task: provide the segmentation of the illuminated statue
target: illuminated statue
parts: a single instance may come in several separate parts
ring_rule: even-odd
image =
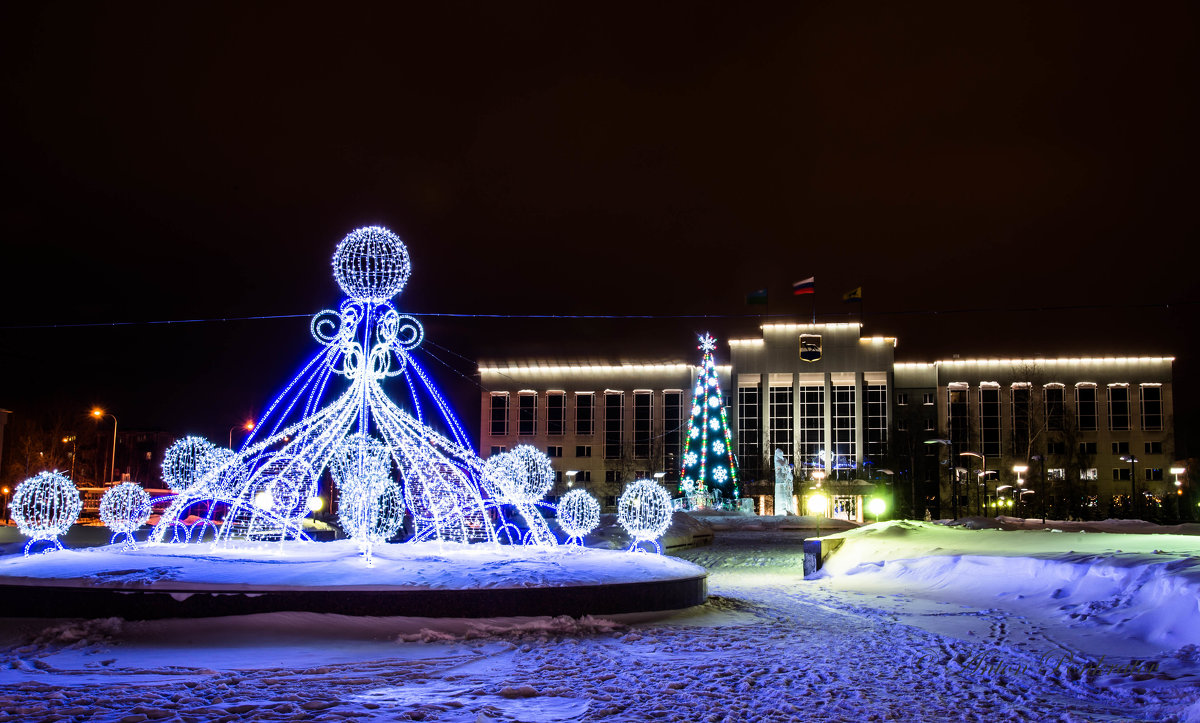
[[[774,511],[776,515],[798,514],[793,489],[793,473],[782,450],[777,448],[774,453],[775,485]]]

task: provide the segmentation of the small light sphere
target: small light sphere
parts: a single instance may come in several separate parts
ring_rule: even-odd
[[[618,501],[618,522],[636,542],[655,540],[663,535],[670,525],[672,516],[670,493],[651,479],[642,479],[629,484]]]
[[[151,497],[139,484],[127,481],[113,487],[106,491],[102,496],[99,507],[99,515],[101,522],[115,534],[130,534],[148,521],[151,513]]]
[[[589,493],[580,489],[570,491],[559,500],[557,511],[557,518],[560,528],[571,537],[581,538],[595,529],[599,524],[600,506],[598,501]]]
[[[868,504],[868,509],[869,513],[875,516],[882,515],[886,509],[886,502],[880,498],[872,498]]]
[[[172,491],[179,493],[192,488],[203,480],[206,475],[228,461],[211,442],[199,436],[189,436],[176,441],[165,453],[162,464],[162,477],[164,482]]]
[[[383,302],[395,296],[404,288],[411,273],[411,264],[406,245],[393,233],[384,227],[369,226],[354,230],[337,245],[333,258],[334,276],[339,286],[347,296],[360,301]]]
[[[319,496],[309,498],[307,502],[307,507],[310,512],[320,512],[324,506],[324,502],[323,498]]]
[[[11,514],[21,534],[34,540],[52,540],[66,533],[76,521],[82,508],[82,500],[76,487],[69,479],[57,472],[42,472],[17,485],[11,504]]]

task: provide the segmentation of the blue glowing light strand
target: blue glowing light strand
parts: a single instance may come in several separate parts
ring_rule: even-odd
[[[442,396],[439,390],[424,370],[411,355],[406,355],[407,362],[417,374],[433,399],[456,440],[460,445],[473,450],[468,436],[454,413]]]
[[[411,398],[413,407],[413,412],[419,424],[424,424],[422,409],[415,385],[412,380],[410,373],[410,364],[406,364],[403,376]]]

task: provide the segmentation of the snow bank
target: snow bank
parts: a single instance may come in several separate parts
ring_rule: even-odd
[[[844,541],[817,576],[832,580],[834,587],[909,594],[961,602],[983,607],[998,606],[1053,619],[1064,627],[1114,635],[1167,650],[1200,643],[1200,537],[1172,534],[1062,532],[1058,529],[1035,530],[971,529],[911,521],[896,521],[872,525],[833,536]]]
[[[858,523],[824,517],[787,515],[767,516],[751,515],[736,511],[704,510],[702,511],[691,511],[686,514],[704,523],[714,531],[763,531],[786,530],[813,530],[820,528],[823,537],[828,532],[844,531],[858,527]]]
[[[145,546],[129,552],[115,546],[60,551],[31,557],[9,556],[0,559],[0,583],[40,581],[64,584],[175,589],[228,589],[341,588],[466,589],[607,584],[686,578],[706,574],[702,567],[663,555],[588,549],[573,545],[552,548],[426,543],[375,546],[374,566],[369,568],[351,540],[322,543],[276,543],[217,548],[210,544]]]

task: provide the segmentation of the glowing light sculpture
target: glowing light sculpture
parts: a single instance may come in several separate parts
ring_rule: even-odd
[[[733,445],[714,358],[716,339],[707,333],[699,337],[699,348],[704,354],[694,387],[694,394],[685,442],[681,475],[681,487],[693,507],[701,506],[710,489],[719,491],[723,497],[735,504],[740,495]]]
[[[618,522],[633,539],[629,551],[641,551],[640,542],[652,542],[657,552],[661,554],[661,547],[658,540],[670,526],[673,512],[669,493],[652,479],[642,479],[630,483],[617,501]]]
[[[406,514],[411,516],[415,542],[496,543],[498,529],[515,529],[506,516],[514,511],[526,521],[523,541],[540,545],[558,544],[536,505],[554,479],[548,461],[522,451],[503,474],[484,475],[485,462],[474,453],[464,428],[414,356],[425,335],[418,319],[398,312],[391,299],[403,289],[412,271],[408,251],[400,239],[383,227],[366,227],[348,234],[336,248],[332,265],[337,284],[348,296],[336,310],[321,311],[312,318],[311,332],[322,347],[267,409],[235,457],[220,456],[193,440],[164,463],[164,477],[176,494],[155,531],[154,542],[165,542],[168,528],[180,526],[194,506],[206,504],[208,524],[218,506],[226,509],[217,542],[309,539],[302,529],[308,501],[320,495],[319,481],[327,467],[336,486],[341,524],[370,557],[370,546],[393,535]],[[412,402],[401,409],[382,389],[383,382],[401,376]],[[333,396],[331,387],[345,383],[344,390]],[[446,435],[430,426],[436,420]]]
[[[123,535],[125,548],[132,548],[136,542],[132,533],[147,522],[151,513],[151,497],[139,484],[127,481],[113,487],[106,491],[102,496],[99,507],[99,515],[101,522],[113,532],[110,544],[114,543]]]
[[[189,436],[178,440],[166,450],[161,467],[163,481],[173,491],[178,493],[190,489],[196,485],[225,458],[219,454],[216,447],[203,437]]]
[[[76,521],[82,508],[82,500],[76,487],[68,478],[57,472],[41,472],[17,485],[11,503],[11,514],[21,534],[30,538],[24,546],[24,553],[27,557],[38,542],[49,543],[52,547],[42,551],[47,553],[52,549],[64,549],[58,537],[64,535]]]
[[[595,529],[599,524],[600,504],[592,495],[581,489],[569,490],[559,501],[557,508],[557,518],[559,526],[568,535],[565,544],[573,543],[582,546],[584,537]]]

